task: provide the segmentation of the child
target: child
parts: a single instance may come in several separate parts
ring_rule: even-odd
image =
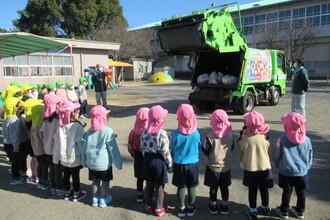
[[[38,99],[38,86],[36,84],[30,83],[29,85],[32,87],[30,96],[31,98]]]
[[[164,192],[163,185],[168,182],[167,165],[171,170],[172,166],[172,160],[171,155],[169,149],[169,140],[166,131],[162,129],[164,124],[166,115],[169,114],[167,110],[158,105],[151,107],[149,114],[148,127],[143,132],[141,136],[141,149],[144,156],[143,172],[144,178],[146,181],[146,213],[150,214],[153,210],[153,200],[152,200],[154,188],[156,192],[156,203],[155,214],[158,216],[162,216],[166,211],[167,207],[163,206]]]
[[[30,133],[31,144],[33,151],[33,152],[37,159],[38,163],[37,172],[39,180],[39,182],[37,186],[37,188],[41,190],[45,190],[49,189],[48,174],[48,170],[49,166],[48,165],[44,148],[44,138],[42,129],[43,125],[43,112],[44,104],[40,103],[37,103],[31,107],[32,121],[32,125]]]
[[[26,172],[27,168],[26,167],[26,157],[24,149],[20,149],[20,144],[19,135],[21,127],[19,116],[23,109],[22,103],[19,98],[15,97],[10,97],[5,100],[4,105],[4,109],[6,113],[6,118],[3,124],[3,132],[2,130],[4,148],[9,158],[11,163],[11,167],[12,179],[10,182],[11,185],[23,184],[27,181],[25,177],[21,176],[20,171]],[[24,162],[24,157],[25,159],[25,165]]]
[[[48,91],[47,90],[47,86],[44,84],[39,84],[38,87],[38,95],[37,99],[39,99],[43,100],[45,93],[46,95]]]
[[[56,84],[52,83],[48,85],[48,93],[56,95],[54,94],[56,94],[56,89],[57,91],[56,86]]]
[[[87,94],[86,87],[88,83],[87,84],[87,79],[84,77],[79,78],[80,84],[78,88],[78,95],[80,106],[81,104],[80,111],[80,118],[85,118],[87,117],[86,113],[87,101]]]
[[[308,186],[309,182],[308,176],[308,172],[312,165],[313,151],[311,141],[306,135],[305,126],[306,121],[303,116],[298,113],[292,112],[282,116],[281,119],[284,124],[285,133],[278,138],[274,153],[274,160],[276,165],[279,169],[279,176],[278,185],[283,189],[282,198],[282,202],[280,206],[276,208],[276,212],[283,218],[288,218],[288,211],[291,207],[289,205],[293,188],[295,188],[297,199],[297,204],[291,208],[292,213],[299,219],[304,219],[305,203],[306,198],[305,194],[305,190]]]
[[[176,114],[178,122],[178,129],[171,132],[171,154],[173,158],[173,175],[172,184],[177,187],[177,195],[179,202],[178,216],[181,217],[190,216],[194,216],[195,211],[196,209],[194,205],[196,197],[196,188],[199,184],[198,177],[198,171],[199,151],[201,143],[200,133],[197,129],[197,122],[195,114],[193,109],[191,105],[185,104],[181,104],[177,110]],[[185,194],[188,187],[188,203],[185,207]]]
[[[43,113],[44,121],[43,129],[44,141],[44,147],[47,161],[49,168],[50,166],[49,173],[49,179],[51,187],[51,195],[63,196],[65,192],[63,188],[63,183],[61,166],[60,164],[56,164],[57,160],[56,156],[58,156],[58,153],[53,151],[59,148],[54,145],[57,144],[54,139],[54,134],[56,134],[58,130],[58,109],[62,101],[60,97],[52,93],[50,93],[44,96],[44,109]]]
[[[110,110],[106,110],[103,106],[97,105],[91,109],[90,113],[91,119],[91,128],[83,135],[83,166],[89,168],[89,180],[93,181],[92,184],[92,192],[93,194],[92,207],[105,207],[113,200],[109,192],[109,182],[113,179],[112,166],[113,162],[118,169],[122,169],[122,160],[116,140],[116,135],[112,129],[112,128],[106,126]],[[102,180],[102,185],[100,189],[100,183]]]
[[[32,96],[32,91],[33,87],[28,84],[23,84],[21,87],[21,88],[23,95],[22,101],[24,101],[25,103],[26,100],[31,98]]]
[[[143,107],[138,110],[136,114],[136,119],[135,123],[134,128],[130,131],[128,139],[128,151],[130,154],[134,159],[134,175],[137,179],[137,184],[136,182],[137,190],[137,202],[140,203],[144,202],[145,198],[145,194],[143,190],[143,155],[141,149],[141,135],[142,133],[146,128],[148,124],[148,114],[150,109],[145,107]]]
[[[42,100],[38,100],[33,98],[30,98],[25,101],[23,106],[24,108],[24,113],[20,119],[23,127],[27,129],[21,129],[20,136],[20,141],[25,150],[27,155],[30,155],[31,159],[30,164],[31,171],[31,175],[29,179],[30,182],[33,182],[38,183],[38,176],[37,172],[38,164],[37,159],[35,156],[31,145],[30,132],[32,125],[32,108],[34,105],[42,103]]]
[[[207,164],[205,174],[204,185],[209,186],[209,191],[210,201],[207,206],[208,209],[211,214],[218,214],[217,195],[218,187],[220,187],[222,199],[220,206],[220,210],[221,214],[228,214],[229,207],[228,209],[229,190],[228,188],[231,184],[231,173],[230,169],[231,159],[232,152],[234,148],[234,140],[233,135],[231,131],[232,127],[228,120],[228,116],[226,112],[220,109],[214,111],[210,116],[210,121],[212,128],[213,132],[209,133],[206,137],[203,146],[202,151],[207,157]]]
[[[68,101],[68,99],[66,91],[64,88],[64,82],[62,81],[57,81],[56,84],[56,92],[55,92],[57,96],[62,97],[60,98],[64,101]]]
[[[63,174],[64,172],[63,181],[64,189],[65,191],[64,200],[69,200],[73,195],[73,202],[77,202],[85,197],[87,193],[80,190],[80,178],[79,174],[82,167],[81,163],[82,159],[82,138],[84,134],[84,128],[79,122],[75,121],[79,114],[80,103],[64,102],[59,110],[59,131],[60,151],[60,155],[59,159],[63,168]],[[70,181],[70,175],[72,178],[73,191],[71,190]]]
[[[78,97],[75,91],[74,86],[72,82],[67,82],[66,85],[66,90],[68,101],[74,102],[78,102]]]
[[[261,195],[262,205],[260,208],[263,215],[268,215],[271,210],[269,207],[269,195],[268,188],[273,188],[273,180],[270,161],[270,145],[268,138],[269,126],[265,123],[264,118],[261,114],[255,111],[247,113],[243,116],[245,124],[241,133],[238,143],[240,159],[240,164],[244,171],[243,184],[249,188],[248,198],[249,196],[249,210],[247,213],[251,219],[256,219],[258,213],[256,204],[257,200],[257,193],[259,189]]]

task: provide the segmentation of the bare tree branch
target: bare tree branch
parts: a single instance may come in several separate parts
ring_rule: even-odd
[[[154,54],[152,42],[154,38],[154,29],[145,29],[133,31],[127,31],[125,25],[120,21],[116,20],[107,25],[95,29],[90,33],[90,38],[94,40],[109,42],[115,42],[122,43],[118,54],[110,54],[114,60],[130,61],[132,58],[137,57],[141,58],[152,59]]]
[[[266,46],[264,47],[282,50],[286,51],[288,61],[292,63],[296,57],[302,56],[307,49],[311,47],[317,43],[317,39],[314,34],[311,23],[307,23],[298,20],[291,22],[284,22],[279,25],[276,23],[271,24],[267,24],[267,30],[264,32],[262,42]]]

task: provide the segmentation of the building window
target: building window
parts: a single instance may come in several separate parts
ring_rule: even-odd
[[[26,77],[51,76],[71,76],[72,72],[71,57],[67,56],[56,56],[34,55],[29,56],[31,57],[25,56],[8,57],[3,59],[3,68],[5,76]]]
[[[254,30],[253,26],[244,26],[243,31],[243,32],[245,35],[252,34],[253,34],[253,28]]]
[[[286,20],[291,19],[291,10],[287,10],[285,11],[280,11],[279,14],[279,20]]]
[[[72,74],[72,67],[54,67],[54,70],[55,76],[71,76]]]
[[[264,33],[265,31],[265,24],[257,24],[259,25],[255,25],[255,33]]]
[[[275,13],[268,13],[267,16],[267,21],[269,22],[273,22],[278,20],[278,12],[273,12]]]
[[[321,7],[322,14],[326,14],[330,13],[330,3],[326,4],[322,4],[322,9]]]
[[[279,30],[286,30],[290,28],[290,23],[292,22],[288,21],[280,21],[279,24]]]
[[[294,18],[306,17],[305,16],[305,8],[300,8],[298,9],[293,9],[292,16]]]
[[[306,23],[307,25],[318,26],[320,25],[320,17],[318,16],[314,16],[316,17],[312,17],[306,18]]]
[[[302,19],[298,19],[292,20],[292,26],[297,28],[302,27],[304,27],[305,23],[305,19],[303,17]]]
[[[321,9],[320,5],[314,5],[316,6],[311,6],[306,8],[306,16],[308,16],[319,15],[320,13],[320,7]]]
[[[330,15],[322,15],[321,18],[321,25],[329,25],[330,23]]]
[[[254,21],[254,17],[252,16],[247,16],[249,17],[244,17],[243,22],[243,24],[244,26],[249,25],[253,25]]]
[[[265,23],[266,19],[266,15],[264,14],[260,14],[262,15],[255,15],[255,24]]]

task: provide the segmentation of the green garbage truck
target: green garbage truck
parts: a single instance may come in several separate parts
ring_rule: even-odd
[[[233,3],[227,5],[213,6],[209,9],[198,11],[194,11],[191,15],[176,17],[162,21],[161,26],[158,32],[161,47],[168,55],[189,55],[190,59],[188,64],[192,71],[191,85],[193,90],[190,94],[188,99],[191,103],[204,110],[213,108],[218,105],[241,114],[252,111],[255,105],[263,103],[272,106],[277,105],[281,96],[285,94],[286,80],[288,70],[285,53],[282,51],[270,49],[256,49],[248,47],[246,40],[242,33],[242,27],[239,23],[239,31],[236,26],[231,15],[230,9],[237,6],[238,17],[240,22],[239,3]]]

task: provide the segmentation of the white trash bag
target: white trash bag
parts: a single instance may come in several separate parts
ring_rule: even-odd
[[[197,77],[197,83],[200,84],[208,84],[209,80],[209,75],[206,73],[203,74]]]
[[[237,83],[237,77],[236,77],[233,75],[228,74],[228,75],[223,76],[222,81],[223,84],[228,85],[233,85]]]

